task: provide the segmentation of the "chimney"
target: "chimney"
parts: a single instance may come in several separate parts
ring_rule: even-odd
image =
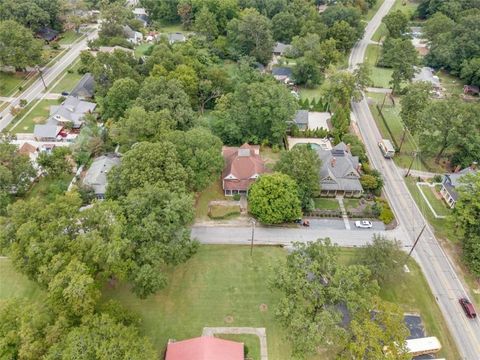
[[[335,167],[336,162],[336,158],[334,157],[333,156],[330,163],[332,168]]]
[[[479,162],[476,161],[472,162],[472,163],[470,167],[472,170],[476,170],[477,168],[478,163]]]

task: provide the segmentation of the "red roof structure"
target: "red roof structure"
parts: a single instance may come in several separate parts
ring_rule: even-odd
[[[177,342],[170,342],[167,347],[165,360],[244,360],[244,344],[242,343],[216,338],[214,337],[204,336]]]
[[[226,164],[222,174],[223,188],[226,195],[231,195],[239,193],[246,193],[251,184],[256,181],[259,176],[267,171],[265,164],[259,154],[260,147],[257,145],[250,145],[246,143],[239,147],[223,147],[222,151]]]

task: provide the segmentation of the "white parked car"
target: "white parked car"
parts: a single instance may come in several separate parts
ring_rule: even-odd
[[[360,221],[355,221],[355,226],[358,228],[372,228],[373,226],[372,222],[364,220]]]

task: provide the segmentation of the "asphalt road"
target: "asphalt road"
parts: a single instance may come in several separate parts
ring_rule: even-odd
[[[441,247],[435,237],[431,228],[428,224],[418,243],[413,255],[420,265],[434,295],[438,300],[439,305],[452,335],[455,340],[462,359],[475,360],[480,360],[480,319],[472,320],[466,317],[458,302],[458,298],[467,296],[467,292],[452,266],[450,260]],[[376,168],[382,172],[385,182],[384,190],[399,223],[398,232],[403,232],[404,237],[400,238],[404,244],[412,243],[419,234],[426,221],[410,194],[404,182],[403,175],[397,168],[392,161],[383,158],[377,145],[381,136],[370,111],[366,99],[356,103],[352,103],[352,108],[371,161]],[[394,4],[394,0],[385,0],[377,13],[368,25],[363,39],[356,44],[349,58],[349,66],[352,70],[357,64],[362,63],[366,48],[373,34],[380,24],[382,18]]]
[[[43,79],[48,87],[56,78],[60,74],[76,59],[77,59],[81,51],[87,49],[87,41],[93,39],[98,35],[96,30],[89,33],[84,39],[72,45],[70,49],[51,67],[43,70]],[[10,108],[19,104],[21,99],[25,99],[29,103],[40,97],[40,94],[44,92],[45,88],[41,79],[39,78],[27,89],[16,97],[10,104],[11,105],[0,113],[0,131],[7,127],[13,119],[13,117],[10,113]]]

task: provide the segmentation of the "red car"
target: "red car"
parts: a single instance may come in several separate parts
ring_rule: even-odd
[[[464,311],[469,318],[476,318],[476,313],[472,303],[466,298],[460,298],[459,301]]]

